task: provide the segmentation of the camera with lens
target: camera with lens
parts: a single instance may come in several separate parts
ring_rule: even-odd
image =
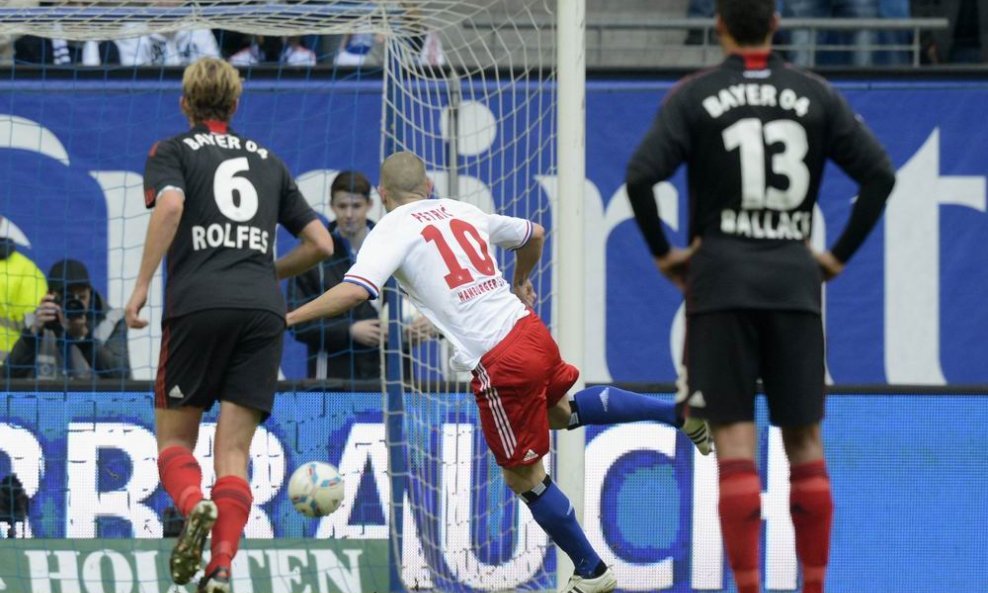
[[[64,299],[62,305],[63,314],[69,319],[82,317],[86,314],[84,302],[69,293]]]
[[[67,319],[72,319],[82,317],[86,314],[86,307],[82,300],[69,293],[62,295],[54,292],[55,299],[61,306],[63,316]],[[61,325],[57,319],[45,323],[45,328],[56,331],[61,330]]]

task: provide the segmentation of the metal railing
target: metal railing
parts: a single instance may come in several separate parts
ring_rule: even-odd
[[[922,32],[947,29],[951,23],[945,18],[917,18],[895,19],[863,18],[784,18],[781,22],[781,31],[809,31],[809,45],[777,44],[776,49],[809,52],[811,63],[815,63],[817,54],[824,52],[909,52],[912,65],[920,65],[922,49],[920,37]],[[608,53],[620,50],[630,55],[640,52],[653,52],[675,48],[692,50],[698,54],[699,62],[706,63],[720,58],[720,51],[714,32],[715,19],[647,17],[633,15],[605,17],[590,15],[586,22],[588,66],[604,64]],[[607,34],[616,33],[680,32],[701,31],[701,39],[699,44],[686,45],[685,38],[672,37],[665,43],[638,48],[618,47],[607,42]],[[819,32],[854,32],[858,31],[911,33],[909,43],[818,44]],[[550,20],[511,23],[511,27],[536,31],[551,31],[554,25]],[[493,20],[475,20],[468,24],[478,30],[490,30],[494,36],[504,23]]]

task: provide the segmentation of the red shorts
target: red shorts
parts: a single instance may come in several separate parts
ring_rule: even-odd
[[[483,357],[473,373],[472,387],[480,413],[481,424],[489,448],[500,466],[508,467],[533,464],[549,452],[550,442],[547,410],[562,398],[579,377],[579,370],[561,359],[558,347],[545,325],[533,311],[527,316],[518,320],[508,335]]]

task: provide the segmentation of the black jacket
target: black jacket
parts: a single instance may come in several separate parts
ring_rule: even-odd
[[[378,318],[378,311],[368,302],[364,302],[348,313],[336,318],[320,319],[292,327],[291,331],[295,339],[308,345],[307,376],[311,378],[330,378],[354,380],[367,379],[376,379],[380,377],[380,353],[378,348],[365,346],[353,341],[350,334],[350,326],[357,321]],[[289,280],[287,291],[287,307],[292,310],[314,299],[342,281],[345,274],[354,263],[348,242],[336,231],[336,221],[327,226],[334,240],[334,255],[312,269]],[[320,358],[325,360],[325,376],[319,376]],[[368,227],[372,228],[374,223],[368,220]]]
[[[127,336],[127,328],[122,309],[111,309],[104,301],[100,294],[94,290],[92,294],[92,308],[87,321],[89,331],[87,337],[81,340],[75,340],[45,328],[36,336],[29,326],[25,328],[0,370],[4,378],[26,378],[131,379],[131,373]]]

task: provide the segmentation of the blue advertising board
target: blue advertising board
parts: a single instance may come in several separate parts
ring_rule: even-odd
[[[988,289],[986,193],[988,166],[979,144],[988,134],[988,118],[979,117],[988,98],[988,84],[935,81],[890,82],[838,82],[838,86],[888,149],[900,179],[883,220],[841,277],[826,287],[826,324],[829,340],[829,375],[835,383],[988,384],[984,339],[988,332],[988,311],[980,296]],[[88,263],[96,286],[118,307],[124,303],[139,260],[145,216],[140,188],[145,154],[154,142],[187,126],[178,109],[178,81],[3,81],[0,87],[0,213],[17,227],[31,247],[23,250],[45,271],[54,260],[70,255]],[[666,382],[673,380],[681,342],[680,295],[658,275],[635,227],[622,188],[625,164],[673,81],[600,81],[589,83],[587,97],[586,263],[588,344],[583,376],[590,381]],[[288,163],[312,203],[324,204],[328,175],[354,167],[376,181],[381,142],[382,85],[379,80],[255,81],[249,83],[233,127],[267,145]],[[550,130],[551,122],[541,111],[511,107],[524,105],[524,89],[501,95],[489,92],[495,86],[466,84],[463,95],[474,109],[507,114],[496,123],[497,149],[483,167],[484,146],[470,146],[461,158],[461,181],[490,193],[493,205],[526,216],[513,199],[520,187],[537,197],[527,205],[550,227],[551,149],[526,159],[507,139],[520,126]],[[832,167],[823,185],[814,240],[821,248],[834,240],[847,217],[857,189],[842,173]],[[685,176],[682,171],[656,191],[672,238],[682,244],[687,223]],[[151,378],[157,349],[145,334],[131,336],[136,378]],[[288,379],[305,376],[304,348],[288,338],[283,370]],[[443,155],[440,109],[423,117],[427,151]],[[281,249],[291,245],[288,236],[279,238]]]
[[[823,434],[836,506],[828,590],[851,593],[982,593],[988,586],[988,478],[982,428],[988,421],[986,395],[831,395]],[[273,416],[263,425],[252,446],[250,479],[254,495],[246,549],[263,548],[260,561],[246,552],[237,573],[258,582],[272,578],[269,593],[287,593],[303,589],[278,576],[277,550],[302,550],[300,560],[283,569],[315,584],[316,559],[328,566],[337,557],[352,583],[387,573],[387,555],[381,546],[392,534],[387,504],[391,491],[380,393],[288,393],[278,395]],[[16,472],[32,500],[27,535],[51,539],[48,549],[119,555],[116,562],[77,563],[90,577],[111,581],[123,571],[140,577],[141,540],[161,538],[167,495],[158,484],[150,393],[5,393],[0,415],[0,475]],[[470,395],[447,394],[440,399],[407,400],[406,443],[412,470],[404,486],[412,493],[397,516],[403,516],[402,572],[406,586],[428,577],[443,590],[537,589],[550,587],[553,553],[523,507],[509,494],[485,448]],[[616,572],[623,591],[733,591],[717,523],[717,472],[714,458],[700,456],[679,431],[652,422],[587,430],[584,524],[590,540]],[[759,438],[765,534],[761,547],[768,590],[795,591],[799,579],[788,502],[788,469],[777,430],[762,429]],[[346,481],[346,496],[339,512],[321,520],[307,520],[294,511],[286,494],[287,478],[296,467],[312,459],[337,464]],[[0,544],[0,580],[29,579],[35,592],[67,575],[68,560],[52,552],[49,560],[7,558],[22,549]],[[197,450],[207,488],[214,482],[211,454],[216,411],[207,415]],[[305,552],[306,544],[322,549],[335,541],[333,552]],[[2,572],[19,565],[31,575]],[[109,552],[90,551],[93,539]],[[759,422],[765,427],[765,410],[759,407]],[[131,590],[118,583],[111,591]]]

